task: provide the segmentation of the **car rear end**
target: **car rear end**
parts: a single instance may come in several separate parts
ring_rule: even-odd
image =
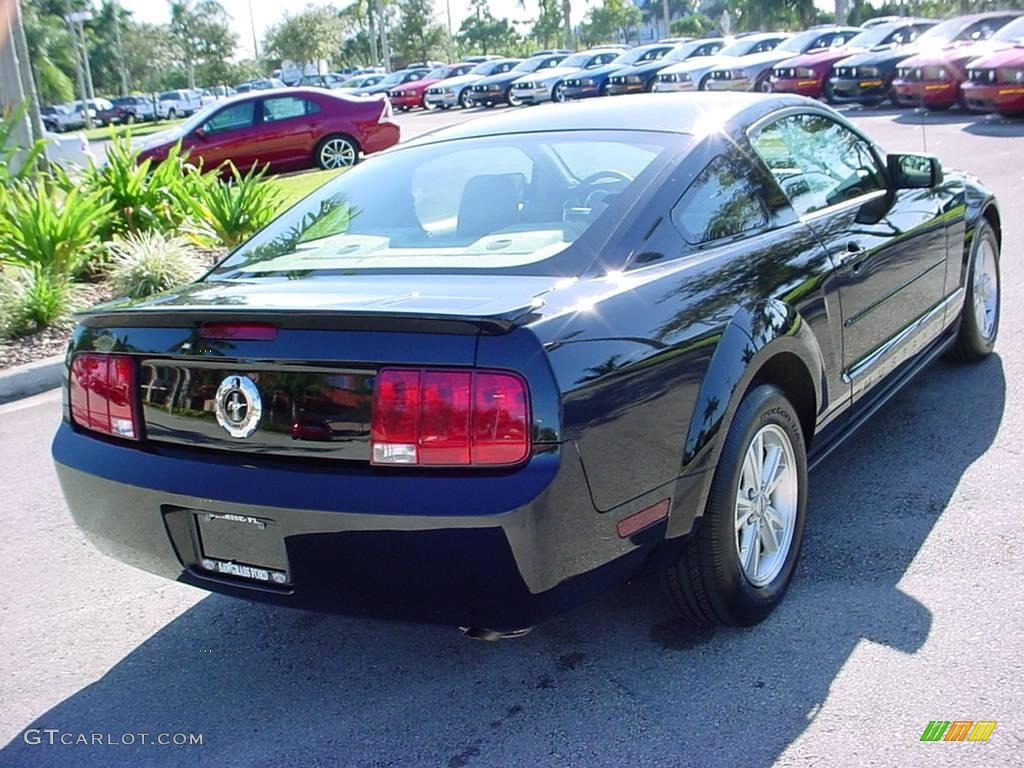
[[[493,318],[341,312],[233,312],[215,308],[162,310],[153,306],[142,312],[98,312],[83,317],[67,359],[63,422],[52,446],[58,474],[75,521],[101,550],[136,567],[210,590],[299,607],[466,625],[525,627],[540,621],[561,599],[547,592],[579,566],[572,552],[550,552],[551,528],[574,505],[593,512],[577,455],[559,444],[559,392],[539,342],[527,328]]]

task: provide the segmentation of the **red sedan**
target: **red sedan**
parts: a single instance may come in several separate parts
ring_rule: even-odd
[[[985,112],[995,112],[1005,115],[1024,114],[1024,41],[1017,46],[970,62],[968,66],[968,79],[962,86],[963,99],[970,110]]]
[[[871,27],[850,40],[845,46],[815,50],[783,61],[774,67],[771,79],[772,90],[776,92],[796,93],[813,98],[824,98],[831,103],[831,84],[829,80],[834,64],[845,58],[869,50],[877,51],[896,48],[910,43],[926,30],[936,24],[933,20],[908,18]]]
[[[459,62],[459,63],[439,66],[427,73],[423,78],[403,84],[388,93],[388,97],[392,105],[396,108],[405,111],[418,107],[429,108],[425,99],[426,90],[432,85],[442,80],[467,74],[477,64],[470,62]]]
[[[176,129],[147,137],[140,146],[139,160],[162,161],[177,141],[193,161],[201,161],[206,168],[216,168],[229,161],[244,171],[255,165],[265,165],[273,172],[298,170],[313,167],[328,169],[354,165],[361,154],[370,154],[392,146],[400,140],[399,126],[393,121],[391,106],[384,97],[354,98],[315,88],[289,88],[251,93],[209,105]]]
[[[1018,12],[1007,11],[991,20],[994,27],[987,34],[981,33],[977,41],[957,44],[936,51],[922,52],[901,62],[897,69],[897,76],[893,83],[893,100],[900,106],[921,106],[932,109],[945,109],[961,102],[960,86],[967,78],[966,70],[968,62],[1011,45],[1024,34],[1024,17]]]

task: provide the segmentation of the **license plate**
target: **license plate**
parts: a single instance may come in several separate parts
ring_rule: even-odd
[[[242,515],[196,511],[193,516],[200,545],[200,564],[203,569],[219,574],[279,585],[288,584],[287,557],[283,539],[276,525],[271,520]]]

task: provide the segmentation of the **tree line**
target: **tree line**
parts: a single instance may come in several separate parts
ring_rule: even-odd
[[[796,29],[837,19],[856,24],[879,15],[945,16],[988,9],[1024,6],[1024,0],[894,0],[875,6],[864,0],[835,0],[835,13],[824,12],[808,0],[592,0],[580,25],[573,26],[573,0],[517,0],[528,22],[494,16],[487,0],[469,0],[469,14],[463,19],[444,20],[444,5],[436,0],[356,0],[347,5],[306,6],[303,10],[283,16],[260,40],[242,43],[236,30],[241,20],[233,21],[219,0],[167,0],[170,22],[161,25],[138,21],[115,0],[22,0],[25,26],[40,98],[46,104],[75,99],[75,34],[64,19],[69,12],[88,11],[92,16],[84,23],[85,43],[96,94],[113,95],[124,90],[149,92],[177,88],[239,83],[270,72],[285,62],[326,62],[333,68],[384,64],[386,45],[392,69],[414,61],[455,59],[471,53],[522,56],[539,47],[581,47],[606,42],[640,43],[641,28],[663,23],[667,6],[673,35],[700,35],[763,29]]]

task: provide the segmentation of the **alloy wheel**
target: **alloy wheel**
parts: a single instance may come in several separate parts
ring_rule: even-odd
[[[560,103],[565,102],[566,99],[564,91],[564,85],[561,83],[557,83],[554,87],[552,97],[553,95],[553,101],[560,102]]]
[[[989,239],[983,239],[976,252],[973,268],[973,307],[978,329],[986,342],[991,342],[995,334],[998,315],[999,287],[998,282],[999,278],[996,260],[995,246]]]
[[[779,425],[767,424],[756,432],[745,453],[737,489],[735,509],[735,542],[740,565],[744,575],[753,586],[762,587],[771,583],[781,572],[792,545],[799,501],[799,477],[792,443],[787,433]]]
[[[326,169],[334,169],[353,166],[356,162],[357,154],[354,145],[348,140],[340,136],[326,140],[320,150],[320,165]]]

